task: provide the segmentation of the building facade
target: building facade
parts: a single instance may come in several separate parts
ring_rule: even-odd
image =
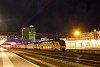
[[[25,39],[35,41],[36,39],[36,31],[34,27],[24,27],[22,30],[22,39]]]
[[[96,49],[100,50],[100,31],[92,31],[94,32],[89,32],[81,33],[79,37],[71,38],[67,38],[63,39],[66,43],[66,49]]]

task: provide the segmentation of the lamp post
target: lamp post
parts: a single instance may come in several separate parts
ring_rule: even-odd
[[[75,37],[75,49],[76,47],[76,36],[77,38],[80,34],[80,32],[76,30],[74,33]]]
[[[26,28],[23,28],[22,31],[22,39],[24,39],[24,29]]]
[[[96,47],[97,36],[97,32],[95,28],[94,31],[94,37],[95,45]]]
[[[97,34],[96,36],[97,32],[95,28],[94,30],[94,40],[98,39],[97,38]]]

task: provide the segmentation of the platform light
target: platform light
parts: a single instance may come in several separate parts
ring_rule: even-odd
[[[75,38],[75,49],[76,47],[76,37],[78,37],[80,35],[80,31],[76,30],[75,30],[74,34]]]
[[[80,35],[80,31],[76,30],[74,33],[75,37],[79,36]]]

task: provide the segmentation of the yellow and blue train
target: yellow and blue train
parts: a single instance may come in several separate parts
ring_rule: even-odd
[[[64,41],[62,40],[54,40],[56,41],[52,40],[47,40],[49,41],[44,41],[36,43],[34,41],[34,47],[32,48],[36,49],[47,50],[57,50],[61,51],[66,49],[66,46]]]
[[[46,41],[37,42],[29,43],[26,48],[26,45],[20,45],[17,46],[16,44],[17,47],[16,48],[18,48],[18,46],[20,46],[20,48],[23,48],[25,46],[25,48],[31,49],[35,49],[46,50],[57,50],[62,51],[66,49],[65,41],[63,40],[50,40]]]

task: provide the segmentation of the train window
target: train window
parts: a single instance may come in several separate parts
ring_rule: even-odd
[[[49,48],[49,46],[46,47]]]
[[[58,46],[58,43],[54,43],[54,46]]]
[[[38,45],[39,47],[39,44]]]
[[[45,47],[48,48],[48,46]]]
[[[65,41],[61,40],[59,40],[59,44],[63,46],[65,46]]]
[[[51,41],[50,43],[52,43]]]
[[[48,44],[50,42],[45,42]]]
[[[45,46],[41,47],[44,48],[44,47]]]
[[[54,45],[57,46],[57,43]]]
[[[46,48],[46,46],[43,47]]]
[[[45,42],[42,43],[45,44]]]
[[[48,47],[49,49],[49,46]]]
[[[50,45],[49,48],[52,48]]]
[[[43,48],[43,46],[40,47]]]

